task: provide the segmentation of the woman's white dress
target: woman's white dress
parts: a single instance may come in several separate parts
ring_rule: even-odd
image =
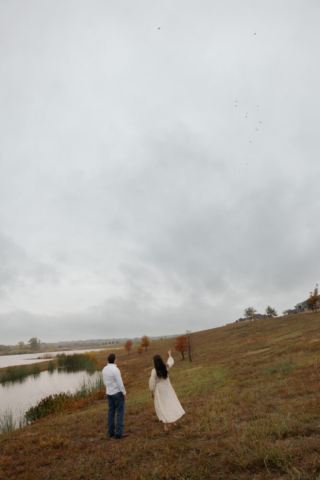
[[[173,423],[183,416],[185,413],[170,382],[169,376],[165,379],[157,377],[155,368],[151,373],[149,384],[150,389],[154,394],[154,400],[155,410],[159,420],[165,423]],[[173,366],[174,362],[173,358],[169,357],[167,364],[168,371]]]

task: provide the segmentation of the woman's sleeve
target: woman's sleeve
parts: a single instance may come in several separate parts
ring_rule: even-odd
[[[151,373],[151,376],[149,382],[149,387],[152,392],[154,392],[156,387],[156,376],[154,368]]]
[[[169,357],[167,362],[168,370],[174,365],[174,359],[171,357]]]

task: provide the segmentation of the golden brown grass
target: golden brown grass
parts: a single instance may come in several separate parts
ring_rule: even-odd
[[[153,480],[248,479],[270,479],[320,480],[320,474],[320,314],[309,314],[235,324],[193,334],[196,347],[194,362],[181,361],[181,354],[174,354],[176,364],[170,373],[171,381],[186,411],[177,428],[166,434],[156,418],[148,389],[148,383],[154,353],[164,355],[175,340],[166,339],[152,342],[147,352],[141,355],[117,350],[118,364],[127,387],[128,395],[125,429],[131,436],[119,441],[107,438],[107,402],[98,397],[76,410],[48,417],[20,430],[2,435],[0,439],[0,479],[82,480],[103,479]],[[108,351],[97,355],[100,369],[106,364]]]

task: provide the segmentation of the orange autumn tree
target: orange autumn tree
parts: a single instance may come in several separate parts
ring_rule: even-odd
[[[181,352],[182,356],[182,359],[184,359],[184,352],[187,352],[188,350],[188,340],[186,336],[179,336],[181,337],[177,337],[175,347],[174,347],[176,351]]]
[[[128,352],[129,355],[130,353],[130,349],[131,351],[133,342],[130,340],[128,340],[125,344],[124,346],[125,348]]]
[[[142,352],[143,354],[143,348],[141,345],[139,348],[138,346],[137,352],[141,355]]]
[[[144,350],[147,351],[147,347],[148,348],[150,344],[150,340],[148,336],[144,335],[141,339],[141,344],[140,346],[146,349]]]
[[[317,311],[317,308],[319,308],[320,294],[319,296],[318,289],[318,285],[317,283],[313,293],[311,292],[310,291],[310,296],[307,302],[308,304],[316,314]]]

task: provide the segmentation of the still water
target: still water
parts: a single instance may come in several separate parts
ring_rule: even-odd
[[[16,417],[27,411],[30,407],[35,405],[43,398],[53,394],[70,391],[72,393],[76,391],[84,380],[88,381],[96,379],[102,373],[96,372],[91,375],[85,371],[69,373],[61,369],[50,373],[47,371],[43,372],[35,377],[31,375],[25,378],[22,382],[8,383],[4,385],[0,385],[0,414],[8,409],[12,411]]]
[[[66,354],[72,354],[89,352],[93,353],[97,351],[106,350],[104,349],[91,349],[93,348],[85,350],[78,350],[51,352],[39,353],[15,355],[8,355],[0,356],[0,368],[3,368],[13,366],[25,365],[42,362],[51,360],[47,358],[37,360],[37,357],[48,355],[54,357],[59,354],[65,353]],[[118,348],[113,348],[114,351]]]

